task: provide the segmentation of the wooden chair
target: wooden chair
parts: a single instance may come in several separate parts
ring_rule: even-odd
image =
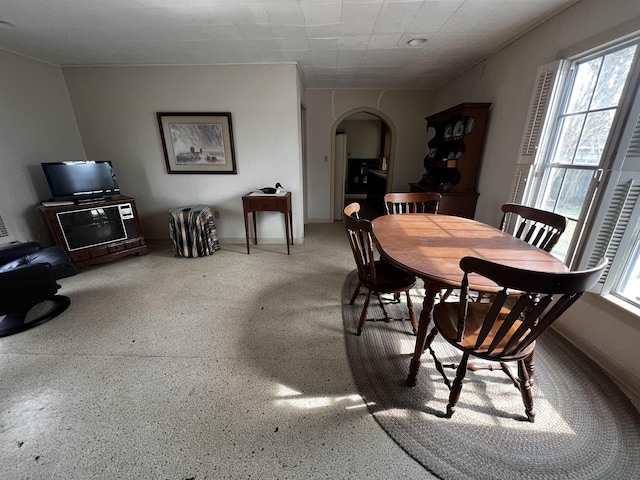
[[[469,356],[500,362],[501,369],[509,376],[521,394],[528,420],[533,423],[535,415],[531,390],[534,374],[534,352],[536,339],[589,288],[598,281],[608,261],[604,259],[597,267],[587,270],[558,274],[517,269],[471,257],[464,257],[459,264],[464,273],[462,282],[460,302],[436,304],[433,313],[434,326],[426,340],[426,346],[429,350],[450,391],[446,414],[447,419],[455,412],[466,370],[477,370],[482,368],[467,367]],[[463,352],[461,362],[457,367],[455,380],[452,385],[430,345],[438,332],[453,346]],[[500,286],[499,292],[491,297],[490,303],[477,303],[469,300],[469,276],[472,272],[490,279]],[[517,378],[512,374],[506,362],[517,362],[518,372]],[[518,292],[514,302],[514,291]]]
[[[516,221],[517,230],[514,231],[513,235],[545,251],[550,252],[557,243],[560,237],[566,228],[567,220],[564,216],[551,212],[518,204],[508,203],[501,206],[503,214],[500,225],[501,230],[506,231],[507,227],[511,222]]]
[[[411,193],[387,193],[384,197],[385,211],[387,215],[392,214],[419,213],[430,213],[437,214],[440,202],[442,198],[441,194],[436,192],[413,192]],[[446,298],[451,292],[451,290],[446,290],[442,298]]]
[[[541,249],[550,252],[557,243],[560,237],[566,228],[567,220],[564,216],[551,212],[518,204],[508,203],[501,206],[503,214],[500,224],[500,230],[506,231],[512,222],[516,228],[513,233],[515,237]],[[486,296],[479,293],[475,301],[482,301]]]
[[[398,294],[402,292],[406,294],[409,317],[414,333],[416,335],[418,326],[409,291],[416,286],[416,277],[397,268],[382,260],[374,260],[375,249],[372,237],[373,224],[368,220],[357,218],[361,206],[357,203],[353,203],[344,208],[343,222],[349,239],[350,245],[356,262],[359,282],[349,303],[353,304],[363,286],[367,289],[366,296],[357,331],[357,335],[361,335],[362,330],[367,317],[367,312],[372,293],[377,296],[384,314],[384,321],[393,321],[388,316],[381,298],[380,294]]]
[[[442,196],[438,193],[434,192],[417,192],[413,193],[387,193],[384,197],[384,201],[386,214],[417,213],[437,213]]]

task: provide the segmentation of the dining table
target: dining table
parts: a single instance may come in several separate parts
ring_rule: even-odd
[[[425,294],[419,322],[414,354],[410,364],[407,384],[414,387],[419,370],[436,297],[444,289],[455,289],[461,287],[463,272],[459,265],[463,257],[470,256],[521,269],[558,273],[567,272],[568,268],[562,261],[549,253],[492,226],[467,218],[437,214],[394,214],[381,216],[372,220],[374,240],[381,257],[391,264],[420,278],[424,283]],[[499,291],[499,287],[493,281],[473,273],[469,277],[469,290],[491,293]]]

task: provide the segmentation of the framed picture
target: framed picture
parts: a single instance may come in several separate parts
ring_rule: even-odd
[[[167,170],[168,174],[183,173],[236,174],[236,168],[231,117],[229,112],[213,113],[191,112],[182,113],[172,112],[158,112],[157,116],[164,152]]]

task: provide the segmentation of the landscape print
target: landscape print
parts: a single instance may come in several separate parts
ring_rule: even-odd
[[[167,173],[176,173],[181,174],[188,173],[237,174],[231,118],[231,113],[227,112],[210,113],[188,112],[157,112],[157,116],[167,169]]]
[[[215,164],[222,165],[226,164],[224,148],[223,127],[221,123],[205,124],[189,124],[179,123],[177,124],[169,123],[176,164]]]

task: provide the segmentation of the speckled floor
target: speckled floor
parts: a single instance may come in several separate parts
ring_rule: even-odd
[[[195,479],[344,479],[433,478],[388,437],[367,411],[355,387],[346,356],[341,313],[341,288],[354,263],[341,222],[330,225],[307,225],[305,245],[295,245],[287,257],[285,245],[258,245],[247,255],[244,245],[226,245],[213,256],[198,258],[173,258],[169,247],[153,247],[150,255],[90,268],[73,277],[61,280],[61,294],[71,297],[71,307],[59,317],[32,330],[0,339],[0,479]]]

